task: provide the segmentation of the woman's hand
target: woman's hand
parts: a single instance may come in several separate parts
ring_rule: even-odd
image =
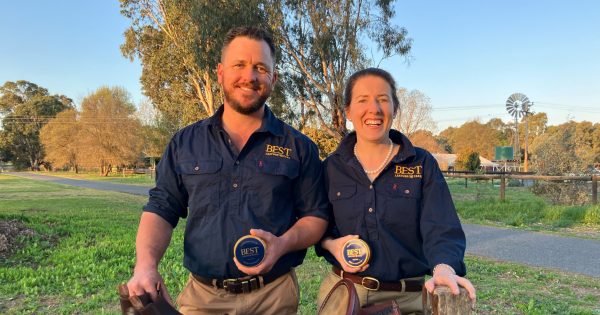
[[[345,272],[351,273],[355,273],[362,272],[370,266],[367,264],[361,267],[351,267],[347,265],[344,259],[343,254],[343,247],[346,242],[352,239],[357,239],[360,237],[357,235],[348,235],[336,239],[328,238],[324,239],[321,244],[323,248],[329,251],[336,259]]]
[[[435,286],[439,285],[446,286],[451,290],[452,294],[457,295],[460,293],[458,285],[466,289],[469,295],[469,297],[472,301],[476,301],[476,291],[474,287],[471,282],[467,279],[456,275],[454,270],[450,266],[443,264],[437,266],[434,269],[433,277],[425,282],[425,287],[429,293],[433,293]]]

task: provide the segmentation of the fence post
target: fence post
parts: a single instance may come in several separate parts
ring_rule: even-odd
[[[500,186],[500,200],[503,201],[505,200],[505,194],[506,182],[506,178],[504,174],[502,174],[500,180],[501,181]]]
[[[597,203],[598,205],[598,191],[597,186],[598,176],[596,175],[592,175],[592,204],[596,205]]]
[[[453,295],[448,287],[444,286],[437,286],[432,294],[428,293],[424,287],[422,295],[424,310],[424,314],[431,315],[452,315],[456,314],[465,315],[473,314],[475,307],[475,303],[469,299],[467,290],[459,286],[460,294],[457,296]]]
[[[465,188],[467,188],[467,183],[468,179],[466,177],[465,179]]]

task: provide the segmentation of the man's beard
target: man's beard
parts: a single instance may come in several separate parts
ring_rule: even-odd
[[[252,103],[247,106],[243,106],[236,100],[230,95],[233,94],[226,90],[224,90],[224,95],[225,99],[232,109],[241,114],[248,115],[252,114],[256,112],[262,108],[269,96],[269,93],[265,93],[265,95],[261,95],[256,101]]]

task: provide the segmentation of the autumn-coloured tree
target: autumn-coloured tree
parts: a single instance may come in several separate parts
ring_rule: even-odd
[[[469,121],[457,128],[448,128],[440,133],[440,137],[447,139],[447,141],[451,148],[451,153],[455,153],[459,154],[466,151],[478,152],[482,156],[489,159],[492,159],[494,155],[494,147],[502,144],[503,135],[501,132],[485,124],[483,124],[477,121]]]
[[[62,112],[48,122],[42,129],[40,133],[40,138],[46,153],[45,160],[51,162],[53,167],[58,168],[68,167],[78,173],[79,169],[80,158],[82,150],[81,137],[80,133],[81,129],[81,125],[78,120],[76,110],[70,109]]]
[[[437,140],[430,131],[424,130],[418,130],[414,132],[409,138],[413,145],[424,149],[432,153],[447,153],[443,146],[439,144]]]
[[[82,144],[82,165],[93,167],[99,167],[101,174],[107,176],[112,166],[133,164],[141,158],[143,143],[141,136],[141,124],[135,116],[135,106],[131,103],[129,94],[125,89],[118,87],[102,87],[83,99],[81,106],[80,122],[82,127],[80,132]]]

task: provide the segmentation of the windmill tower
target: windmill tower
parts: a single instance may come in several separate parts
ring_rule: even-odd
[[[513,116],[515,120],[515,134],[514,145],[515,159],[520,163],[520,148],[519,144],[518,123],[518,119],[522,117],[526,117],[530,111],[530,107],[533,105],[528,98],[528,97],[521,93],[514,93],[506,100],[506,108],[509,114]],[[529,170],[528,169],[527,154],[527,137],[528,127],[526,126],[525,145],[525,171]],[[527,121],[525,118],[526,124],[527,125]]]

